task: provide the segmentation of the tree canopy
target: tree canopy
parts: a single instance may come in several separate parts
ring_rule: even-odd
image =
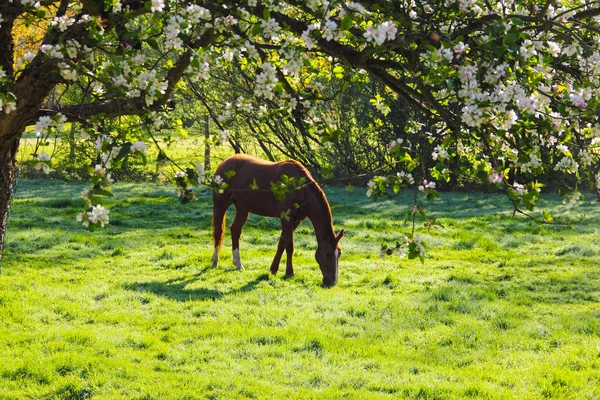
[[[94,189],[86,195],[90,209],[80,216],[88,226],[104,225],[108,214],[97,202],[97,196],[106,194],[110,183],[110,165],[131,152],[144,153],[145,144],[120,135],[111,136],[97,128],[103,119],[135,114],[159,128],[174,92],[186,86],[208,84],[211,72],[235,67],[250,90],[220,116],[220,136],[226,141],[230,132],[228,126],[250,115],[265,119],[276,116],[292,125],[301,140],[314,142],[335,141],[344,134],[341,122],[323,111],[323,106],[332,96],[332,81],[340,92],[377,80],[379,91],[370,101],[383,118],[390,113],[390,103],[400,96],[415,110],[416,121],[385,146],[403,168],[394,175],[374,177],[369,183],[369,194],[376,197],[412,186],[433,195],[437,184],[464,176],[499,185],[510,197],[517,209],[533,207],[541,187],[539,177],[555,177],[573,202],[580,198],[579,185],[589,185],[600,199],[600,173],[599,148],[600,6],[595,0],[480,0],[310,1],[73,0],[7,0],[0,5],[0,244],[5,233],[9,196],[14,179],[15,154],[25,127],[33,125],[40,134],[60,127],[67,121],[79,124],[104,157],[91,171]],[[186,169],[177,180],[183,198],[191,197],[190,182],[205,181],[202,170]],[[27,26],[42,34],[29,39],[25,53],[17,32]],[[42,154],[34,155],[39,168],[49,167],[52,161]],[[48,103],[50,92],[65,100]],[[206,183],[219,187],[217,176]]]

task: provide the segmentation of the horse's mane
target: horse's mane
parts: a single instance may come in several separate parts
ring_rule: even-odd
[[[307,205],[314,200],[319,204],[323,214],[323,220],[327,225],[331,227],[332,237],[335,237],[331,209],[329,204],[323,191],[317,182],[303,165],[297,161],[292,160],[287,161],[288,162],[296,165],[301,172],[307,183],[305,187],[307,191]]]

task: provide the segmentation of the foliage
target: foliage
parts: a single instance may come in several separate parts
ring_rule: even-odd
[[[538,199],[543,178],[558,178],[565,196],[575,202],[582,198],[579,188],[588,184],[600,199],[599,116],[599,43],[597,39],[600,5],[590,0],[461,1],[448,0],[380,2],[314,1],[258,1],[114,0],[53,1],[14,0],[0,5],[0,37],[6,50],[21,25],[48,27],[40,47],[15,60],[16,53],[9,52],[0,59],[0,125],[8,127],[0,135],[2,151],[13,151],[13,144],[37,118],[42,137],[48,121],[68,120],[83,125],[103,157],[92,169],[93,190],[109,190],[111,163],[133,149],[144,154],[146,139],[155,142],[151,131],[165,126],[170,100],[176,91],[217,84],[209,79],[214,71],[238,70],[245,94],[234,103],[224,104],[228,112],[218,116],[220,131],[215,140],[229,140],[236,125],[250,113],[266,124],[271,118],[294,127],[285,146],[287,151],[297,139],[308,149],[311,143],[335,142],[344,129],[326,103],[337,94],[379,82],[369,102],[383,115],[390,115],[394,99],[403,98],[419,118],[387,146],[405,170],[374,179],[368,189],[378,197],[411,186],[431,191],[440,182],[456,182],[461,178],[498,185],[511,199],[515,211],[530,210]],[[104,120],[127,115],[139,115],[148,125],[148,135],[131,139],[121,132],[106,132],[101,127]],[[156,162],[158,168],[171,162],[167,154],[160,150]],[[318,165],[318,159],[305,151],[307,161]],[[182,121],[174,120],[175,129],[182,129]],[[57,102],[44,103],[52,93]],[[51,160],[36,160],[40,167]],[[184,202],[194,196],[185,191]],[[184,175],[187,166],[177,166]]]
[[[152,184],[116,184],[116,195],[109,200],[112,222],[109,228],[91,234],[79,228],[72,218],[78,213],[82,184],[20,180],[17,190],[0,281],[0,396],[4,399],[36,398],[139,398],[168,399],[221,397],[252,398],[486,398],[490,399],[596,398],[600,396],[597,371],[600,334],[597,305],[600,295],[598,209],[587,200],[578,209],[562,204],[558,197],[541,196],[540,206],[554,213],[561,224],[539,225],[524,218],[511,218],[506,196],[451,193],[429,206],[446,228],[432,231],[419,226],[415,232],[432,244],[426,266],[403,259],[376,257],[378,242],[403,239],[406,223],[396,217],[411,201],[408,195],[373,203],[361,193],[326,187],[336,226],[345,229],[339,284],[331,290],[320,287],[321,273],[313,258],[316,243],[311,225],[302,223],[296,232],[296,278],[269,277],[268,269],[280,235],[280,221],[251,216],[242,235],[241,254],[247,270],[241,273],[232,268],[211,270],[210,190],[199,192],[202,201],[182,207],[169,186]],[[231,255],[228,232],[223,257]]]

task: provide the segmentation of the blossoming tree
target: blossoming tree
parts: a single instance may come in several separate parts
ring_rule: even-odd
[[[374,177],[369,184],[369,193],[377,197],[412,185],[430,194],[435,192],[435,183],[464,173],[502,186],[517,208],[532,208],[541,186],[535,177],[557,173],[571,177],[564,183],[573,199],[579,198],[579,184],[588,183],[600,198],[599,145],[600,6],[596,0],[378,0],[370,2],[325,0],[291,1],[117,0],[5,0],[0,3],[0,244],[6,228],[8,204],[14,180],[15,158],[21,136],[28,125],[41,132],[59,128],[66,120],[81,125],[84,136],[95,141],[103,161],[90,171],[95,188],[85,195],[90,209],[79,217],[89,227],[104,225],[109,215],[98,203],[98,196],[108,194],[111,164],[131,152],[144,153],[145,145],[98,131],[97,124],[102,118],[138,114],[160,128],[162,111],[181,80],[203,83],[213,69],[238,63],[255,89],[252,98],[242,99],[222,121],[222,137],[227,139],[227,124],[254,108],[247,104],[263,99],[278,106],[263,111],[289,119],[304,137],[332,140],[341,133],[335,123],[318,115],[318,103],[323,101],[324,83],[336,78],[349,85],[360,84],[367,75],[383,83],[384,90],[371,101],[384,116],[388,111],[387,100],[402,95],[423,117],[424,125],[416,125],[387,147],[406,169],[397,175]],[[44,30],[43,39],[20,57],[15,50],[15,28],[24,24]],[[50,107],[44,102],[51,91],[63,91],[76,86],[81,94],[81,102]],[[202,171],[185,170],[176,178],[184,200],[192,196],[188,184],[202,179]],[[436,148],[431,154],[417,153],[411,144],[414,137],[427,138]],[[40,169],[50,168],[51,162],[45,154],[36,154],[34,162]],[[422,255],[422,245],[412,241],[412,255]],[[435,161],[434,167],[424,171],[425,159]],[[167,159],[161,151],[158,162]]]

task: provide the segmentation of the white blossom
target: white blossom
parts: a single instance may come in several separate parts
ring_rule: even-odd
[[[387,147],[387,151],[390,152],[394,150],[394,149],[398,147],[402,144],[404,140],[402,138],[398,138],[398,139],[392,141]]]
[[[56,26],[60,32],[65,32],[68,28],[70,26],[74,24],[75,23],[75,19],[67,16],[60,16],[54,18],[51,23],[52,26]]]
[[[396,36],[397,32],[397,28],[392,21],[386,21],[376,27],[372,25],[368,25],[366,30],[363,34],[364,38],[369,42],[374,41],[377,45],[381,45],[387,40],[394,40]]]
[[[143,154],[146,154],[147,148],[146,144],[140,141],[137,141],[132,144],[130,148],[131,152],[139,152]]]
[[[203,184],[206,180],[206,173],[204,167],[201,162],[196,162],[195,165],[198,178],[197,177],[198,184]]]
[[[151,11],[154,12],[162,12],[165,7],[165,5],[164,0],[152,0],[151,7]]]

